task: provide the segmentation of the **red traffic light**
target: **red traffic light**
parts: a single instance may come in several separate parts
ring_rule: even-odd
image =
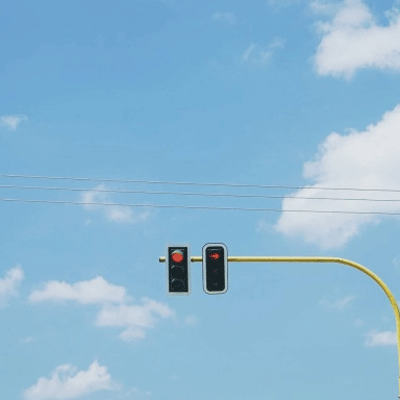
[[[209,254],[210,258],[214,259],[212,260],[217,260],[220,256],[220,254],[216,252],[211,253]]]
[[[178,250],[177,250],[173,252],[171,256],[172,261],[176,263],[182,263],[183,259],[184,261],[184,256],[182,251]]]

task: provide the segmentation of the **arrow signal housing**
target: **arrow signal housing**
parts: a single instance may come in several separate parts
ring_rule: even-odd
[[[221,294],[226,293],[228,286],[228,251],[226,246],[222,243],[209,243],[204,245],[202,251],[203,275],[203,290],[208,294]]]

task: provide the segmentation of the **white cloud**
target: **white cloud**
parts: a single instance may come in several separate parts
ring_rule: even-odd
[[[24,274],[22,269],[20,266],[16,266],[8,271],[3,279],[0,279],[0,306],[5,306],[11,297],[17,297],[18,293],[17,289],[20,283],[24,278]]]
[[[319,200],[307,200],[300,197],[315,197],[346,198],[357,199],[361,198],[378,199],[392,199],[396,197],[392,193],[376,192],[328,191],[315,188],[338,187],[375,189],[400,189],[400,137],[397,130],[400,125],[400,104],[391,111],[384,114],[382,120],[374,125],[369,125],[362,133],[352,129],[346,136],[334,132],[330,134],[320,146],[314,160],[304,164],[303,175],[306,179],[311,179],[315,181],[315,185],[290,194],[295,198],[285,198],[282,203],[282,211],[306,209],[311,210],[333,210],[359,212],[377,211],[375,212],[400,212],[400,202],[382,202]],[[379,224],[381,216],[364,214],[328,214],[283,212],[275,226],[277,231],[287,236],[300,236],[308,243],[313,243],[324,249],[340,248],[359,233],[361,227],[370,224]]]
[[[20,123],[28,119],[26,116],[22,115],[6,115],[4,116],[0,116],[0,126],[2,126],[6,128],[11,131],[15,131]]]
[[[24,398],[27,400],[44,400],[73,399],[102,390],[115,390],[119,387],[112,380],[105,366],[101,366],[96,360],[89,367],[86,371],[79,371],[74,367],[68,364],[58,366],[52,373],[50,378],[39,378],[36,384],[24,391]]]
[[[81,304],[94,304],[117,303],[123,303],[129,299],[125,287],[121,286],[117,286],[109,283],[103,278],[99,276],[91,280],[78,282],[73,284],[69,284],[65,282],[54,281],[50,281],[46,283],[43,289],[33,291],[29,298],[30,302],[35,303],[46,301],[64,301],[66,300],[75,301]]]
[[[275,49],[284,48],[285,40],[279,37],[275,37],[267,46],[259,46],[254,44],[250,44],[241,56],[242,62],[250,63],[254,65],[260,66],[264,65],[269,62],[275,51]]]
[[[236,23],[237,19],[234,13],[230,12],[217,12],[212,15],[212,19],[216,21],[220,21],[226,23],[230,25],[234,25]]]
[[[333,302],[328,300],[327,298],[323,298],[320,302],[320,304],[328,308],[332,309],[341,310],[344,308],[354,300],[356,296],[352,295],[354,296],[347,296]]]
[[[397,337],[395,332],[387,331],[382,332],[378,332],[373,330],[374,331],[370,331],[367,335],[367,338],[365,342],[365,345],[369,347],[381,346],[396,345],[397,343]]]
[[[400,71],[400,11],[397,5],[385,13],[389,21],[386,26],[382,26],[377,23],[368,6],[361,0],[346,0],[341,3],[314,1],[310,6],[313,13],[333,15],[330,21],[326,22],[319,21],[316,25],[318,31],[323,35],[314,58],[315,67],[318,74],[323,75],[329,75],[351,79],[358,69],[367,68],[373,68]]]
[[[120,335],[120,338],[126,341],[134,341],[145,338],[146,329],[154,328],[159,318],[170,318],[175,316],[175,312],[168,307],[170,306],[145,297],[141,300],[145,303],[142,305],[131,305],[121,304],[116,306],[108,305],[102,308],[97,317],[96,326],[107,327],[121,327],[125,328]]]
[[[133,341],[145,338],[147,330],[155,327],[160,318],[175,318],[175,312],[166,304],[144,297],[142,299],[143,305],[137,305],[131,304],[133,299],[127,295],[126,289],[122,286],[118,286],[111,284],[101,277],[97,277],[88,281],[81,281],[73,284],[69,284],[65,282],[53,281],[47,282],[42,290],[37,290],[32,292],[29,298],[31,303],[37,303],[47,301],[74,301],[81,304],[93,304],[101,306],[96,318],[96,325],[100,327],[119,327],[124,329],[120,335],[120,338],[127,341]]]
[[[103,192],[108,189],[106,189],[105,185],[100,185],[90,191],[83,193],[81,202],[85,203],[84,207],[88,210],[99,210],[103,212],[107,220],[110,221],[120,223],[137,223],[146,220],[150,216],[150,212],[146,210],[140,213],[133,213],[132,208],[130,207],[115,205],[110,201],[108,200],[109,196],[107,192]],[[103,203],[112,204],[106,206],[98,205],[95,203]]]

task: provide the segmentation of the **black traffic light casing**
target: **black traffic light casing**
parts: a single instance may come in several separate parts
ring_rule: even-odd
[[[228,261],[227,263],[228,255],[227,248],[224,244],[218,243],[213,243],[207,244],[203,247],[202,255],[203,269],[203,289],[208,294],[222,294],[227,291],[228,283]]]
[[[189,246],[185,245],[177,245],[175,246],[167,246],[167,275],[168,279],[167,284],[167,290],[169,294],[180,295],[186,295],[190,294],[190,255]]]

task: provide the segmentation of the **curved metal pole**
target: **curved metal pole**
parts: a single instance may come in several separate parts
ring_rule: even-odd
[[[399,375],[398,387],[399,391],[399,400],[400,398],[400,314],[398,306],[394,296],[384,282],[375,274],[360,264],[343,258],[333,257],[309,257],[263,256],[228,256],[228,262],[305,262],[310,263],[314,262],[321,263],[340,263],[357,269],[363,272],[373,279],[383,290],[389,299],[395,315],[397,344],[398,355]],[[202,262],[202,257],[191,256],[191,262]],[[165,257],[160,257],[158,262],[165,262]]]

